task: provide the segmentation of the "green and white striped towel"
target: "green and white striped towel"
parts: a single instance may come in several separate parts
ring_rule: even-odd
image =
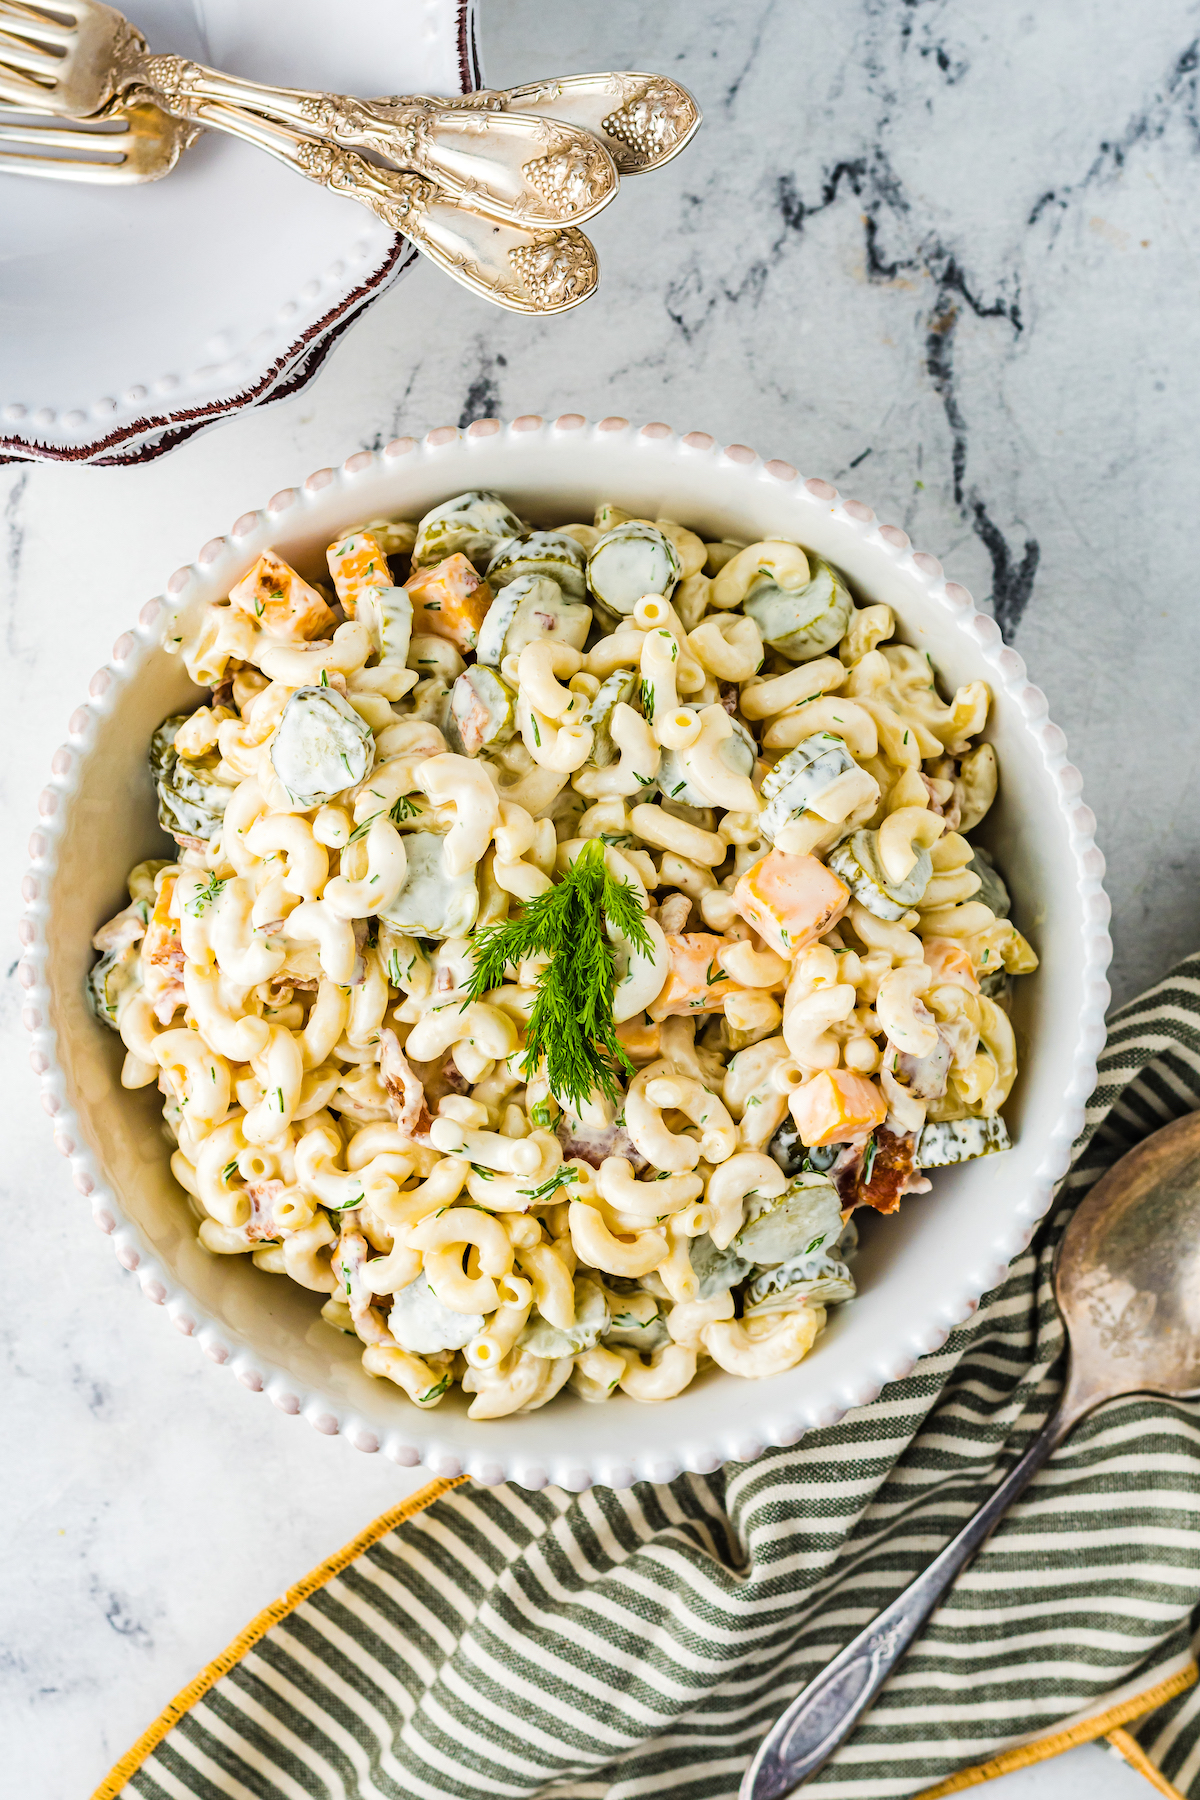
[[[472,1800],[552,1794],[559,1800],[730,1800],[759,1737],[799,1688],[942,1548],[1044,1421],[1060,1389],[1062,1334],[1050,1286],[1053,1251],[1074,1203],[1112,1160],[1156,1127],[1200,1106],[1200,955],[1115,1016],[1074,1167],[1028,1250],[944,1348],[838,1424],[747,1465],[624,1492],[457,1488],[374,1541],[265,1631],[232,1648],[219,1679],[201,1680],[100,1791],[149,1800]],[[1131,1687],[1145,1690],[1188,1664],[1200,1590],[1200,1407],[1138,1397],[1112,1404],[1079,1425],[966,1573],[854,1735],[810,1786],[827,1800],[910,1795]],[[1195,1688],[1172,1699],[1136,1729],[1144,1749],[1186,1796],[1200,1797],[1200,1699]]]

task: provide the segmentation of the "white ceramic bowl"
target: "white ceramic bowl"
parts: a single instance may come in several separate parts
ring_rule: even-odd
[[[169,580],[95,676],[56,756],[31,849],[22,979],[44,1101],[76,1185],[146,1296],[242,1383],[325,1433],[345,1432],[358,1447],[449,1475],[464,1469],[485,1482],[625,1485],[748,1458],[836,1420],[941,1344],[1027,1242],[1069,1160],[1104,1039],[1108,909],[1091,811],[1080,801],[1081,779],[1020,658],[934,559],[859,503],[739,444],[721,449],[708,434],[569,415],[441,428],[317,472],[243,517]],[[1015,1142],[1010,1153],[935,1173],[933,1193],[908,1200],[897,1217],[866,1219],[855,1302],[836,1310],[810,1358],[786,1375],[749,1383],[713,1370],[663,1407],[643,1407],[624,1397],[592,1407],[565,1393],[544,1410],[495,1422],[470,1422],[458,1395],[428,1414],[361,1370],[359,1345],[319,1322],[314,1296],[239,1259],[209,1255],[196,1242],[194,1221],[169,1174],[155,1091],[122,1092],[120,1041],[92,1018],[83,999],[91,930],[123,904],[125,871],[159,846],[145,748],[154,725],[198,700],[179,663],[160,648],[180,612],[223,595],[268,545],[307,571],[321,567],[326,543],[356,522],[385,512],[416,518],[440,499],[477,487],[498,489],[522,514],[547,525],[589,516],[601,498],[644,516],[671,516],[710,535],[794,537],[844,569],[861,598],[893,605],[905,639],[928,650],[948,687],[983,676],[995,696],[988,730],[1002,762],[1001,795],[983,831],[1013,893],[1015,915],[1042,957],[1040,972],[1017,985],[1020,1078],[1006,1112]]]

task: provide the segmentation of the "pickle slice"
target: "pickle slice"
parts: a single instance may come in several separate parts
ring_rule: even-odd
[[[310,686],[296,689],[285,706],[270,747],[270,760],[280,781],[294,801],[306,808],[318,806],[365,779],[375,763],[374,735],[349,701],[333,688]]]
[[[603,682],[592,700],[584,722],[593,729],[593,747],[588,760],[591,765],[600,768],[606,767],[616,760],[620,753],[612,738],[611,727],[612,716],[618,703],[630,703],[639,679],[633,671],[619,668]]]
[[[755,1265],[741,1257],[731,1246],[719,1251],[708,1233],[703,1233],[690,1241],[689,1252],[692,1268],[699,1281],[698,1299],[703,1301],[725,1292],[742,1282]]]
[[[118,1030],[118,1009],[120,1001],[126,993],[142,984],[141,947],[139,942],[108,952],[100,958],[89,972],[86,985],[87,999],[96,1018],[114,1030]]]
[[[414,937],[443,939],[465,937],[474,925],[480,904],[475,869],[457,877],[446,872],[443,861],[444,836],[430,832],[410,832],[405,835],[407,870],[404,885],[391,905],[378,916],[398,931]]]
[[[795,663],[804,663],[828,652],[843,637],[850,622],[853,606],[852,597],[840,573],[822,559],[809,555],[812,578],[805,586],[793,592],[780,588],[770,576],[761,575],[752,584],[743,605],[744,612],[755,621],[765,642]]]
[[[226,804],[235,789],[217,778],[215,771],[220,758],[215,752],[198,759],[181,757],[175,749],[174,737],[190,715],[180,714],[165,719],[152,736],[149,752],[149,766],[158,796],[158,816],[161,827],[176,838],[208,841],[220,828]]]
[[[534,531],[509,537],[496,545],[487,568],[487,579],[495,593],[521,576],[532,575],[552,577],[564,594],[576,600],[585,600],[587,592],[585,554],[578,541],[561,532]]]
[[[918,904],[932,875],[932,863],[928,850],[918,849],[913,869],[902,883],[889,882],[877,853],[877,832],[859,829],[833,851],[828,858],[828,867],[848,885],[854,898],[880,919],[895,921]]]
[[[609,1304],[611,1321],[603,1336],[606,1345],[628,1345],[646,1353],[652,1352],[670,1341],[669,1335],[658,1300],[654,1296],[632,1284],[628,1294],[615,1289],[615,1283],[624,1279],[609,1276]]]
[[[918,1167],[923,1169],[943,1167],[1010,1149],[1011,1141],[1003,1119],[996,1115],[989,1118],[967,1118],[951,1121],[933,1121],[925,1123],[918,1141],[915,1160]]]
[[[491,668],[477,664],[466,669],[455,681],[450,691],[446,735],[452,751],[471,757],[477,756],[486,745],[507,743],[516,731],[516,691]]]
[[[593,596],[617,618],[631,614],[639,599],[647,595],[670,596],[680,579],[681,567],[674,544],[654,526],[638,521],[629,521],[617,525],[603,535],[593,548],[587,561],[587,582]]]
[[[827,1177],[817,1174],[800,1174],[777,1198],[751,1197],[747,1199],[747,1219],[730,1246],[744,1259],[757,1265],[779,1264],[835,1244],[842,1230],[841,1203],[836,1189]]]
[[[486,1324],[484,1315],[468,1314],[452,1310],[436,1297],[423,1270],[415,1280],[395,1293],[388,1321],[391,1333],[401,1348],[417,1356],[462,1349]]]
[[[481,572],[500,541],[520,534],[524,529],[523,524],[499,496],[491,491],[469,491],[433,508],[419,523],[412,551],[413,568],[433,565],[456,553],[464,554]]]
[[[842,1303],[856,1296],[856,1284],[849,1268],[839,1255],[840,1244],[829,1244],[807,1254],[803,1252],[780,1265],[762,1272],[749,1283],[744,1295],[743,1316],[747,1317],[788,1310],[802,1300],[825,1305]]]
[[[571,1325],[564,1328],[555,1327],[535,1310],[517,1340],[518,1347],[540,1357],[551,1359],[578,1354],[594,1347],[610,1324],[610,1309],[604,1290],[597,1279],[580,1274],[574,1282],[575,1316]]]
[[[566,599],[557,581],[548,575],[527,574],[519,576],[499,589],[486,615],[480,631],[476,655],[478,661],[498,669],[506,656],[519,653],[526,644],[548,636],[582,651],[592,624],[592,610],[588,605]]]
[[[780,759],[764,778],[761,791],[766,805],[759,821],[763,834],[773,841],[780,830],[798,817],[843,774],[854,768],[855,764],[842,739],[831,733],[821,732],[807,738]]]
[[[980,878],[981,886],[973,898],[989,907],[998,918],[1008,918],[1011,911],[1011,901],[1006,885],[994,865],[990,854],[979,846],[972,846],[973,854],[968,869]]]

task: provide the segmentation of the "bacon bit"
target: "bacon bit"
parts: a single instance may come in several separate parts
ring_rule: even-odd
[[[146,931],[146,923],[136,905],[131,905],[104,924],[93,936],[92,945],[98,951],[105,953],[124,950],[142,939]]]
[[[187,1002],[183,982],[173,974],[160,970],[148,970],[144,984],[144,990],[159,1023],[165,1026],[170,1024],[177,1010],[186,1006]]]
[[[731,716],[735,715],[737,710],[740,692],[738,684],[733,682],[719,682],[719,689],[720,703],[726,712]]]
[[[922,772],[921,779],[925,787],[928,797],[928,809],[937,816],[943,816],[944,810],[942,801],[937,791],[939,787],[945,786],[950,788],[952,793],[953,784],[936,783]]]
[[[463,1095],[469,1094],[471,1084],[457,1066],[451,1054],[445,1060],[442,1070],[442,1077],[446,1084],[448,1092]]]
[[[143,963],[169,969],[181,977],[184,971],[186,961],[181,942],[178,920],[170,916],[177,876],[168,876],[163,881],[143,937]]]
[[[432,1121],[423,1086],[405,1055],[394,1030],[385,1029],[380,1032],[380,1075],[394,1107],[393,1117],[402,1133],[417,1144],[428,1146]]]
[[[843,1145],[828,1172],[830,1180],[837,1191],[844,1210],[855,1205],[859,1180],[864,1160],[867,1138],[858,1141]]]
[[[869,1178],[864,1182],[860,1171],[851,1205],[867,1205],[882,1213],[891,1213],[898,1209],[902,1198],[907,1194],[930,1191],[932,1183],[920,1173],[915,1161],[917,1138],[913,1133],[895,1134],[884,1125],[877,1128],[874,1135],[874,1155],[870,1162]]]
[[[284,1182],[276,1177],[245,1184],[245,1192],[251,1204],[251,1216],[245,1227],[247,1239],[260,1242],[277,1239],[279,1232],[274,1213],[274,1206],[286,1190]]]
[[[565,1161],[578,1158],[598,1169],[607,1157],[619,1157],[628,1160],[637,1174],[651,1165],[636,1147],[624,1126],[616,1124],[597,1128],[586,1126],[572,1115],[563,1112],[557,1123],[556,1133],[561,1144]]]
[[[351,974],[349,985],[353,987],[360,985],[365,981],[367,972],[364,952],[367,947],[370,930],[370,922],[365,918],[356,918],[351,922],[356,945],[356,955]]]
[[[928,1100],[945,1096],[954,1047],[939,1026],[939,1036],[933,1050],[923,1058],[895,1049],[892,1072],[898,1085],[906,1090],[916,1100]]]
[[[368,1246],[354,1213],[345,1216],[340,1237],[330,1263],[339,1284],[338,1293],[345,1296],[357,1334],[367,1345],[393,1342],[382,1317],[371,1305],[372,1294],[365,1277],[365,1268]]]
[[[658,910],[658,922],[665,935],[682,934],[691,914],[692,902],[688,896],[680,893],[670,893],[660,904]]]

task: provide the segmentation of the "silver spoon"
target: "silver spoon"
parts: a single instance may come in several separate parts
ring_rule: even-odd
[[[739,1788],[739,1800],[779,1800],[806,1782],[843,1742],[902,1659],[937,1604],[1007,1510],[1080,1418],[1110,1399],[1139,1392],[1186,1398],[1200,1392],[1200,1112],[1161,1129],[1115,1164],[1082,1201],[1063,1234],[1056,1263],[1055,1293],[1069,1338],[1069,1369],[1060,1406],[989,1499],[932,1563],[798,1695],[765,1737]]]

